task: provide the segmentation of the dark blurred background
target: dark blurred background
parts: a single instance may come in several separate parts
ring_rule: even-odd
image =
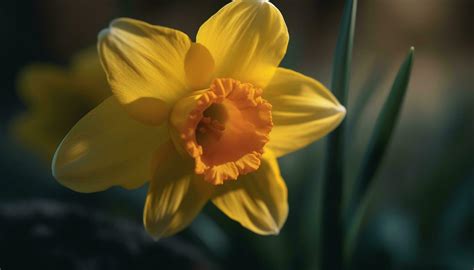
[[[317,262],[317,189],[323,166],[324,140],[279,160],[289,188],[290,213],[287,223],[279,236],[263,237],[250,233],[209,206],[187,230],[169,239],[153,243],[142,230],[141,217],[146,188],[128,192],[118,188],[95,194],[78,194],[61,187],[51,176],[49,163],[23,145],[9,132],[12,119],[28,109],[17,93],[18,74],[27,66],[35,62],[55,64],[67,70],[72,59],[79,51],[95,45],[97,34],[113,17],[126,16],[181,30],[194,37],[200,25],[228,1],[114,0],[65,0],[19,1],[5,0],[0,3],[1,42],[0,92],[0,269],[126,269],[243,269],[315,269]],[[415,46],[416,53],[412,76],[400,119],[386,156],[371,189],[358,238],[351,246],[351,268],[359,269],[472,269],[474,262],[474,25],[474,0],[399,0],[393,1],[359,0],[355,37],[348,119],[351,133],[348,139],[347,192],[356,175],[376,118],[386,97],[397,70],[410,46]],[[290,32],[290,45],[282,65],[312,76],[329,86],[332,60],[344,1],[314,0],[273,1],[283,14]]]

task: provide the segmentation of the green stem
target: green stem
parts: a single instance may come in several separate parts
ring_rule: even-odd
[[[343,269],[343,242],[344,236],[342,215],[343,183],[344,178],[345,142],[346,126],[344,121],[337,129],[330,134],[327,147],[326,166],[325,176],[322,183],[321,232],[321,254],[320,258],[322,270],[339,270]],[[356,12],[357,0],[346,0],[341,26],[336,48],[333,69],[332,83],[331,87],[334,94],[342,105],[347,105],[347,101],[350,79],[350,72]]]
[[[342,202],[343,162],[341,157],[338,153],[342,153],[344,138],[344,124],[329,136],[327,148],[327,167],[325,176],[323,180],[322,190],[323,194],[322,201],[322,215],[321,240],[322,244],[320,249],[321,253],[321,269],[326,270],[337,270],[342,269],[343,248],[342,243],[343,238],[342,219],[341,214]]]

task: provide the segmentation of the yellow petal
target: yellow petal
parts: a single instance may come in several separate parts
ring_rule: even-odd
[[[225,6],[201,26],[197,35],[197,41],[207,47],[214,58],[216,65],[216,77],[228,77],[242,81],[251,83],[262,88],[267,85],[286,52],[289,38],[288,31],[284,20],[279,10],[271,3],[267,1],[235,1]]]
[[[185,71],[189,87],[194,90],[208,88],[211,82],[212,76],[214,71],[215,65],[214,59],[207,48],[201,44],[197,43],[193,43],[186,55],[185,60]]]
[[[170,142],[162,146],[156,153],[153,164],[156,169],[153,177],[150,183],[145,205],[143,218],[145,227],[150,234],[157,240],[160,238],[170,236],[182,230],[190,224],[198,214],[209,199],[212,188],[212,186],[199,177],[194,174],[192,160],[188,158],[186,159],[179,155]]]
[[[56,152],[53,161],[53,174],[58,181],[65,186],[79,192],[94,192],[104,190],[112,186],[122,186],[126,188],[136,188],[142,185],[152,177],[150,168],[152,155],[159,145],[169,140],[166,126],[154,127],[145,126],[129,117],[114,97],[110,97],[89,113],[74,126],[61,143]]]
[[[216,195],[212,200],[215,205],[228,216],[253,232],[264,235],[273,234],[278,234],[285,222],[288,214],[287,193],[287,188],[280,174],[279,168],[275,158],[269,151],[264,154],[260,168],[254,172],[240,177],[235,181],[226,181],[223,185],[216,187]]]
[[[272,117],[274,125],[272,132],[270,134],[270,140],[267,145],[275,154],[278,157],[299,149],[326,135],[340,124],[345,115],[345,109],[337,100],[327,88],[317,81],[311,78],[291,70],[279,68],[273,79],[264,91],[263,97],[272,105]]]
[[[157,125],[165,120],[169,109],[173,103],[188,91],[187,86],[184,66],[186,54],[191,45],[189,37],[184,33],[168,28],[157,26],[153,26],[137,20],[122,18],[113,21],[108,29],[103,30],[99,35],[99,53],[112,90],[120,102],[135,119],[147,124]]]

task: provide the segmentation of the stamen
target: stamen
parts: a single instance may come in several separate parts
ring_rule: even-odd
[[[225,131],[225,126],[218,121],[214,120],[210,117],[203,117],[199,123],[198,126],[198,131],[202,134],[207,134],[217,140],[222,136],[224,129]]]

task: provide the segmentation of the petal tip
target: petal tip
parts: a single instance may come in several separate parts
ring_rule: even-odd
[[[333,129],[340,125],[340,124],[345,118],[347,114],[347,110],[344,105],[338,104],[334,109],[334,116],[335,121]],[[331,130],[332,132],[332,129]]]
[[[274,228],[273,229],[269,234],[277,236],[278,235],[279,235],[281,230],[279,229],[281,228],[276,227]]]
[[[270,227],[266,229],[261,231],[259,234],[264,235],[272,235],[276,236],[280,234],[281,229],[284,223],[280,226],[278,226],[276,221],[274,219],[273,223],[274,222],[273,226]]]
[[[104,39],[110,32],[110,29],[108,28],[104,28],[106,29],[102,29],[98,34],[98,40],[100,41]]]
[[[342,105],[339,104],[339,106],[337,106],[336,111],[340,113],[343,118],[345,116],[347,112],[346,108]]]
[[[144,221],[144,226],[147,233],[152,239],[153,241],[157,242],[164,237],[163,236],[163,235],[157,232],[157,230],[154,230],[152,229],[148,226],[147,225],[146,221]]]
[[[163,238],[163,235],[157,233],[153,233],[147,230],[148,235],[151,237],[154,242],[157,242]]]

